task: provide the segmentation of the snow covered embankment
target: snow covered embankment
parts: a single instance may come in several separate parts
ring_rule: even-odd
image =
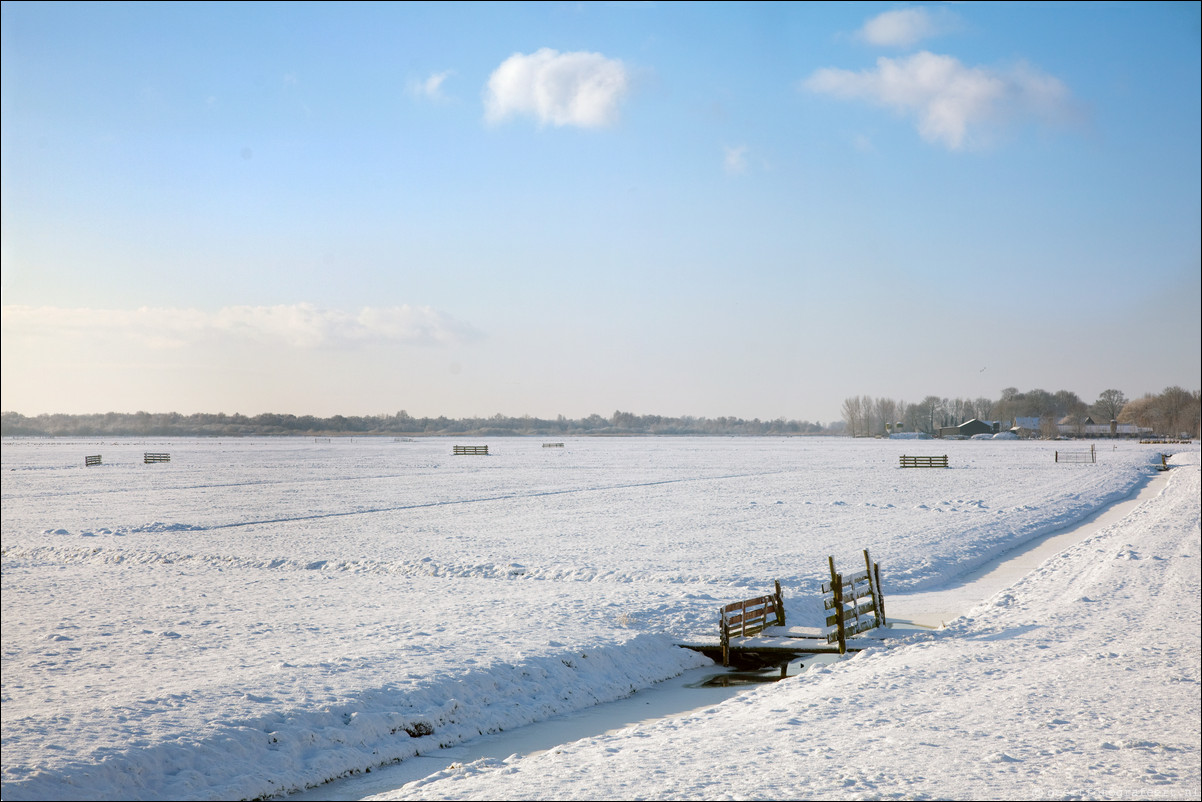
[[[515,664],[497,663],[487,669],[433,681],[418,692],[377,689],[341,704],[312,711],[286,711],[252,720],[229,721],[199,740],[185,736],[147,748],[111,753],[98,763],[29,772],[26,776],[5,776],[4,800],[65,799],[252,799],[303,789],[374,766],[387,764],[487,733],[502,731],[623,697],[710,661],[696,653],[674,647],[669,639],[656,635],[642,635],[602,649],[573,649]]]

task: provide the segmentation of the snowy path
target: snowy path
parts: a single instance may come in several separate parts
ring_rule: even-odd
[[[1039,540],[1025,544],[1014,553],[1001,555],[995,561],[964,577],[961,582],[934,591],[889,596],[886,609],[890,620],[908,622],[929,627],[937,627],[951,622],[985,600],[1004,590],[1052,556],[1127,516],[1139,505],[1161,493],[1167,483],[1167,475],[1163,473],[1149,478],[1148,482],[1129,497],[1100,510],[1078,523],[1047,535]]]

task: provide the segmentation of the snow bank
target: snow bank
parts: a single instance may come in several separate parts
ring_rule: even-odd
[[[301,789],[345,775],[442,748],[482,734],[497,732],[626,696],[642,688],[710,661],[694,652],[677,648],[664,636],[643,635],[604,649],[570,649],[513,664],[499,662],[491,666],[429,681],[417,689],[363,688],[350,699],[309,710],[294,709],[252,718],[214,722],[205,733],[181,733],[163,743],[105,753],[98,762],[74,762],[49,770],[6,768],[4,799],[242,799]]]

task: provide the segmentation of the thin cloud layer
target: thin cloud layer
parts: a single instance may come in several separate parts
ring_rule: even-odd
[[[537,119],[540,124],[567,125],[590,128],[607,126],[616,122],[621,104],[629,90],[630,82],[627,70],[621,61],[607,58],[598,53],[580,52],[560,53],[547,47],[529,55],[515,54],[504,61],[490,76],[485,91],[486,120],[497,123],[515,116],[526,115]]]
[[[872,45],[892,47],[910,47],[926,39],[946,33],[956,27],[957,18],[949,12],[944,11],[934,14],[924,7],[915,7],[885,12],[867,21],[857,33],[858,38]]]
[[[453,73],[451,70],[431,74],[423,80],[411,80],[408,85],[409,94],[415,97],[438,101],[442,101],[447,99],[443,92],[442,86]]]
[[[745,173],[747,169],[747,160],[748,146],[729,146],[724,148],[724,168],[727,173],[731,175],[740,175]]]
[[[995,127],[1028,119],[1044,122],[1061,122],[1072,116],[1072,98],[1062,82],[1027,65],[1019,65],[1007,71],[965,65],[955,58],[925,51],[900,59],[878,58],[876,68],[857,72],[833,68],[820,69],[803,82],[803,89],[850,100],[865,100],[915,118],[920,135],[926,140],[956,150],[981,139],[987,139]]]
[[[310,304],[226,307],[214,313],[191,309],[146,307],[135,310],[115,310],[49,307],[5,306],[1,315],[4,337],[85,337],[89,339],[126,338],[157,348],[181,347],[209,342],[215,335],[243,343],[276,344],[294,348],[349,347],[359,344],[382,343],[429,346],[450,345],[478,339],[481,335],[475,329],[431,308],[422,306],[366,307],[356,312],[318,308]]]

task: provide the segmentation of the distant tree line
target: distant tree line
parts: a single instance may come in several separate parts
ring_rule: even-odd
[[[0,434],[7,437],[24,436],[78,437],[157,436],[374,435],[412,436],[431,435],[507,436],[536,435],[806,435],[832,433],[820,424],[780,418],[768,421],[730,417],[706,418],[641,415],[616,410],[609,418],[594,414],[582,419],[510,417],[499,414],[485,418],[413,417],[403,410],[394,415],[317,417],[270,413],[253,416],[218,413],[159,413],[45,414],[29,417],[11,411],[0,414]]]
[[[1074,392],[1063,390],[1052,393],[1039,389],[1022,392],[1013,387],[1003,389],[1000,400],[959,398],[953,399],[928,396],[918,403],[856,395],[845,399],[842,406],[842,421],[845,434],[853,436],[875,436],[887,434],[899,422],[903,431],[935,434],[942,427],[959,425],[969,420],[1000,421],[1006,429],[1017,418],[1038,418],[1050,437],[1057,435],[1056,423],[1066,419],[1071,423],[1082,423],[1087,416],[1097,423],[1130,423],[1151,430],[1158,435],[1176,437],[1198,437],[1202,407],[1199,390],[1190,391],[1174,385],[1157,394],[1147,394],[1141,398],[1128,400],[1121,390],[1105,389],[1093,404],[1086,404]]]

